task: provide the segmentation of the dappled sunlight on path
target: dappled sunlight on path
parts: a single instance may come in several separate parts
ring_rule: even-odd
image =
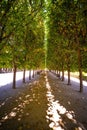
[[[72,111],[68,111],[65,107],[60,104],[59,100],[56,100],[55,102],[55,98],[53,94],[52,95],[52,91],[47,75],[47,73],[45,77],[46,82],[47,94],[46,94],[48,102],[48,108],[46,118],[47,118],[47,122],[50,122],[49,127],[53,129],[54,130],[66,130],[70,129],[77,130],[86,130],[82,124],[78,122],[75,118],[75,114],[73,110]],[[67,124],[70,124],[71,126],[69,129]]]
[[[72,110],[68,110],[65,106],[66,105],[62,105],[62,103],[59,98],[56,98],[55,100],[55,94],[53,94],[54,89],[56,89],[54,84],[52,87],[51,81],[53,83],[54,81],[50,78],[49,77],[47,73],[42,73],[39,80],[34,80],[31,84],[27,84],[26,89],[23,91],[21,91],[20,95],[14,98],[11,98],[13,97],[7,99],[6,102],[3,102],[0,107],[0,130],[86,130],[81,123],[78,122],[75,117],[76,114],[72,108]],[[62,99],[63,98],[62,96],[62,92],[61,95]],[[59,95],[59,93],[56,94]],[[62,90],[57,90],[60,91]]]
[[[46,118],[47,102],[48,102],[46,96],[46,91],[45,82],[43,82],[43,76],[41,76],[40,81],[34,81],[31,85],[27,87],[27,90],[23,93],[22,91],[22,93],[18,98],[13,101],[11,102],[13,102],[11,106],[8,106],[7,111],[4,107],[6,107],[4,103],[3,107],[6,111],[2,112],[3,110],[0,111],[0,113],[4,113],[3,114],[2,118],[0,115],[0,130],[6,130],[4,129],[9,130],[49,130],[49,126],[47,122],[46,123]]]

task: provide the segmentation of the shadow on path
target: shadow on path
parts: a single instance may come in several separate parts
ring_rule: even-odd
[[[65,92],[66,92],[63,85],[61,87],[60,82],[56,82],[55,78],[50,75],[46,73],[43,73],[38,80],[33,81],[33,83],[29,85],[27,85],[25,90],[17,97],[16,97],[8,103],[2,106],[0,110],[0,130],[86,130],[82,124],[75,118],[76,114],[73,108],[72,101],[69,101],[71,100],[67,98],[68,94],[66,97],[64,93]],[[69,90],[69,92],[72,92],[72,90]],[[69,98],[70,98],[71,95],[69,95]]]
[[[9,130],[49,130],[49,126],[46,120],[46,116],[47,104],[46,91],[47,91],[45,86],[45,82],[43,80],[43,75],[42,77],[41,75],[40,80],[34,81],[32,85],[28,86],[27,87],[26,91],[25,92],[21,94],[21,96],[16,99],[12,102],[11,101],[11,105],[7,106],[6,109],[7,109],[5,113],[4,113],[2,117],[0,117],[0,130],[6,130],[4,129]],[[3,109],[2,112],[3,114]]]

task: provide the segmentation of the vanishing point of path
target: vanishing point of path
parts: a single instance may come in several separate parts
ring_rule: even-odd
[[[59,80],[52,75],[54,74],[48,73],[42,73],[38,79],[34,81],[30,84],[25,87],[27,88],[23,91],[17,96],[10,99],[4,104],[0,106],[0,130],[86,130],[87,128],[87,98],[78,92],[74,91],[70,86],[65,85]]]

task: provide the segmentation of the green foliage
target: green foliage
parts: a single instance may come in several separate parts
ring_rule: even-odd
[[[72,71],[75,70],[77,70],[78,66],[77,53],[78,48],[79,48],[87,53],[87,34],[87,17],[85,17],[87,10],[87,3],[86,1],[70,0],[62,0],[55,1],[57,0],[52,0],[51,5],[49,17],[50,17],[50,21],[48,24],[49,28],[48,45],[48,68],[55,66],[54,70],[55,69],[61,69],[62,65],[62,61],[63,62],[65,71],[67,69],[67,65],[69,62]],[[87,59],[85,54],[83,57],[83,65],[85,69],[87,68],[85,62],[86,64]],[[78,42],[77,40],[78,38]]]
[[[43,18],[41,15],[43,11],[44,3],[44,1],[42,0],[33,1],[35,0],[26,1],[28,0],[15,1],[7,0],[8,1],[3,0],[2,1],[0,4],[0,9],[1,13],[0,18],[0,27],[1,31],[0,36],[0,51],[1,49],[0,56],[0,65],[6,67],[11,66],[12,68],[14,61],[18,68],[35,68],[40,67],[41,63],[45,63],[42,61],[45,60],[41,57],[44,57],[43,47],[44,41],[44,29]],[[39,58],[34,58],[37,57]]]
[[[13,64],[13,60],[17,64],[18,68],[41,68],[45,67],[45,58],[46,60],[48,69],[49,68],[62,70],[62,64],[64,68],[66,71],[68,62],[70,65],[71,70],[77,70],[78,61],[77,60],[77,51],[79,48],[82,52],[82,70],[87,71],[86,67],[87,59],[87,16],[86,18],[87,12],[87,2],[84,0],[48,0],[47,2],[44,0],[18,0],[20,1],[14,0],[2,0],[0,3],[0,57],[0,66],[5,67],[11,67]],[[44,46],[45,41],[46,42],[46,46],[44,48]]]

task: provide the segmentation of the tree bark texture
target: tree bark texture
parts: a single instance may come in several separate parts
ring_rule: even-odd
[[[32,76],[33,79],[34,77],[34,70],[31,71],[33,71]]]
[[[80,85],[80,92],[83,92],[83,88],[82,75],[82,60],[81,51],[82,50],[78,49],[78,61],[79,73]]]
[[[14,62],[13,74],[13,84],[12,88],[15,89],[16,87],[16,75],[17,67],[15,63]]]
[[[25,83],[25,73],[26,71],[24,67],[23,74],[23,83]]]

